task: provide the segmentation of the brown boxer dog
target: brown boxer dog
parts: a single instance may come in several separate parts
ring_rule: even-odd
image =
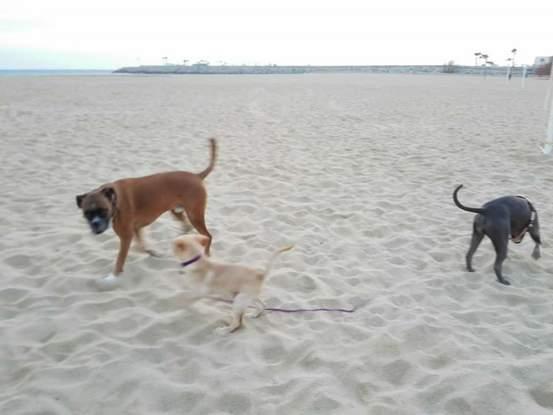
[[[146,249],[142,236],[142,228],[152,223],[164,212],[171,211],[174,217],[185,224],[187,218],[191,225],[201,234],[207,237],[206,251],[208,255],[212,238],[206,227],[204,218],[207,200],[207,194],[203,181],[214,168],[217,152],[217,145],[215,139],[210,139],[210,162],[207,168],[198,174],[182,171],[173,171],[135,178],[126,178],[105,184],[90,192],[76,196],[76,204],[82,211],[93,233],[100,234],[109,228],[110,221],[120,240],[119,251],[113,273],[103,279],[108,283],[116,283],[116,277],[123,272],[124,265],[132,239],[136,239],[142,249],[150,254],[155,255],[153,251]]]

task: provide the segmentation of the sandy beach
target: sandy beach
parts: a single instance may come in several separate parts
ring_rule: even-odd
[[[456,76],[392,75],[172,76],[0,77],[0,135],[2,142],[0,217],[0,414],[364,414],[379,415],[482,414],[543,415],[553,413],[553,260],[550,249],[553,236],[553,160],[540,152],[545,133],[544,82],[529,80],[521,90],[519,80]],[[131,249],[119,289],[99,292],[94,282],[111,272],[119,243],[112,230],[94,237],[75,204],[75,196],[115,179],[178,169],[199,172],[208,164],[208,137],[219,139],[219,159],[206,183],[209,194],[207,225],[214,237],[212,257],[231,262],[263,265],[274,250],[292,242],[296,249],[281,256],[265,286],[262,299],[270,307],[357,307],[353,314],[327,312],[287,314],[269,311],[257,319],[246,319],[244,329],[224,337],[213,332],[229,314],[229,305],[204,299],[191,307],[186,303],[187,281],[170,252],[170,243],[179,233],[178,224],[165,214],[148,230],[147,241],[164,256],[158,259]],[[513,283],[509,288],[497,283],[493,271],[494,249],[486,238],[474,258],[475,273],[465,272],[464,257],[468,248],[473,215],[455,208],[450,194],[458,183],[465,184],[459,198],[472,207],[506,194],[526,194],[538,208],[544,245],[540,261],[530,258],[533,245],[528,235],[521,245],[510,244],[504,274]]]

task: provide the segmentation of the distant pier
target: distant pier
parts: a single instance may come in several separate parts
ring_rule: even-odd
[[[124,67],[116,70],[115,73],[139,74],[211,74],[215,75],[246,74],[252,75],[257,74],[299,74],[322,73],[353,73],[388,74],[454,74],[500,76],[506,76],[508,68],[504,66],[478,67],[474,66],[440,65],[375,65],[357,66],[353,65],[333,66],[291,66],[269,65],[212,65],[204,64],[182,65],[172,65],[147,65],[131,67]],[[514,67],[512,76],[522,76],[522,67]],[[532,74],[532,67],[528,67],[528,75]]]

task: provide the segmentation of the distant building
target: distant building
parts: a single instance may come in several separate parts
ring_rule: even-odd
[[[534,62],[534,66],[537,66],[546,65],[552,62],[553,60],[553,56],[539,56],[535,58]]]
[[[553,56],[537,56],[534,61],[534,74],[537,76],[549,76],[551,72],[553,60]]]

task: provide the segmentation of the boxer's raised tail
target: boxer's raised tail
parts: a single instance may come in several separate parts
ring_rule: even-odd
[[[462,205],[459,201],[457,196],[458,192],[463,186],[461,183],[454,191],[453,194],[453,199],[456,206],[463,210],[475,213],[482,214],[486,213],[486,210],[482,208],[477,208],[469,207]]]
[[[207,168],[198,174],[198,176],[202,179],[204,179],[210,174],[214,167],[217,156],[217,143],[215,139],[214,138],[210,138],[210,162]]]

